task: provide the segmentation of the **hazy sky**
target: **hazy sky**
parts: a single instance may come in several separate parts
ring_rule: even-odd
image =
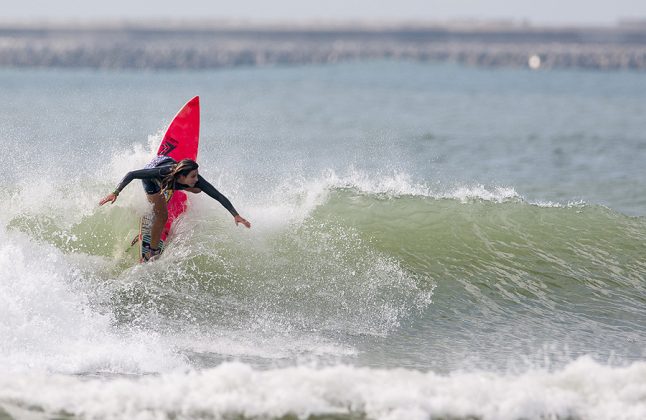
[[[102,0],[22,0],[16,1],[0,0],[0,20],[18,20],[107,19],[124,18],[129,19],[190,18],[222,18],[256,20],[296,20],[300,19],[347,20],[359,19],[364,20],[440,20],[469,18],[482,19],[527,19],[536,23],[610,24],[624,18],[646,18],[646,0],[387,0],[201,0]]]

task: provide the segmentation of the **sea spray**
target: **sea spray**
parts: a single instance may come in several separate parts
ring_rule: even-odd
[[[568,364],[562,371],[552,372],[541,369],[531,370],[519,375],[507,375],[480,371],[458,372],[447,375],[401,369],[386,370],[354,367],[342,365],[324,368],[302,366],[279,369],[258,370],[241,363],[228,363],[198,372],[174,373],[138,378],[115,378],[111,380],[28,374],[10,378],[0,378],[0,406],[30,408],[54,416],[66,413],[83,418],[109,419],[124,418],[140,418],[217,419],[222,418],[267,419],[281,419],[286,417],[343,419],[364,418],[379,420],[420,420],[436,418],[499,420],[562,418],[597,420],[614,419],[637,420],[646,416],[646,395],[643,384],[646,368],[643,362],[621,367],[603,366],[586,357]]]

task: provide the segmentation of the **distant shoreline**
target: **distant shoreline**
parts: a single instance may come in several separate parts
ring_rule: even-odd
[[[609,27],[537,27],[521,22],[455,22],[451,23],[387,22],[326,22],[293,24],[201,21],[197,22],[124,22],[65,23],[0,23],[0,67],[41,67],[119,69],[202,69],[293,64],[315,64],[367,59],[398,59],[424,61],[453,62],[473,66],[547,69],[560,68],[580,68],[598,70],[646,70],[646,23],[637,21]]]

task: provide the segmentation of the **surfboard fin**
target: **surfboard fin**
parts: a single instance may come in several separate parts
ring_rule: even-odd
[[[138,233],[133,239],[131,242],[130,247],[126,252],[128,252],[130,248],[134,246],[139,240],[140,239],[140,235]]]

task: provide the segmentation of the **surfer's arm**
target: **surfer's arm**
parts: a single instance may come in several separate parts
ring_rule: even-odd
[[[134,179],[145,179],[162,178],[170,172],[170,168],[164,166],[154,168],[137,170],[128,172],[124,178],[119,183],[113,192],[107,195],[107,196],[100,200],[99,205],[103,205],[109,202],[114,203],[116,200],[120,192]]]
[[[206,194],[220,202],[232,215],[236,224],[237,225],[241,223],[246,227],[250,229],[251,225],[246,219],[239,215],[229,200],[207,181],[198,174],[198,180],[193,188],[189,189],[189,191],[196,192],[204,191]]]
[[[117,186],[114,192],[118,195],[133,179],[158,179],[162,178],[170,172],[169,167],[165,166],[150,168],[131,171],[127,173]]]
[[[219,202],[235,217],[239,215],[229,200],[212,185],[202,177],[198,174],[198,180],[195,185],[195,187],[208,195]]]

